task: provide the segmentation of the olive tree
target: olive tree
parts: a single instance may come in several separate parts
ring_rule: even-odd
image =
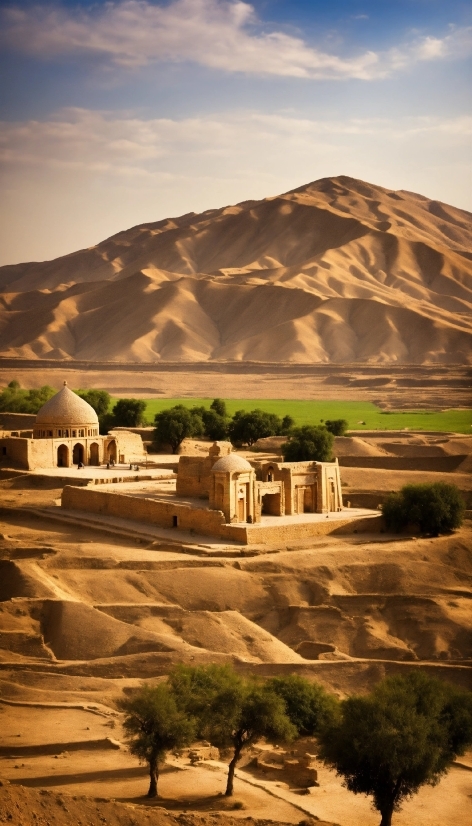
[[[393,812],[399,810],[403,801],[417,793],[423,784],[436,785],[449,768],[453,759],[462,753],[472,741],[472,694],[430,677],[419,671],[386,679],[378,684],[369,696],[352,696],[341,703],[341,715],[323,728],[319,737],[319,756],[344,779],[344,785],[355,794],[364,794],[372,797],[374,806],[381,814],[380,826],[391,826]]]
[[[195,721],[187,714],[178,708],[172,692],[167,684],[161,683],[156,686],[144,685],[128,697],[121,699],[118,705],[124,716],[124,726],[131,753],[148,764],[150,780],[148,797],[156,797],[158,793],[159,765],[168,751],[187,745],[195,738]]]
[[[198,719],[199,734],[217,747],[232,747],[232,757],[229,764],[225,796],[232,796],[235,770],[244,750],[261,738],[291,740],[298,732],[286,714],[285,701],[266,685],[252,678],[245,678],[236,674],[230,666],[211,666],[194,668],[181,666],[171,673],[169,680],[178,698],[178,704]]]

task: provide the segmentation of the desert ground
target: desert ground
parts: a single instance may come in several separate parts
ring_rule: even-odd
[[[469,514],[461,530],[435,539],[382,533],[324,536],[285,547],[250,548],[162,531],[134,523],[125,532],[119,520],[82,521],[79,513],[63,521],[58,505],[64,480],[58,475],[20,474],[3,471],[0,481],[0,751],[1,757],[0,820],[23,826],[31,824],[147,824],[193,826],[278,823],[337,824],[341,826],[375,826],[380,820],[367,798],[348,793],[334,774],[315,759],[319,783],[306,794],[278,768],[273,751],[274,770],[264,774],[253,765],[262,743],[241,762],[236,778],[234,802],[223,798],[226,754],[192,763],[187,753],[169,758],[162,773],[159,800],[146,800],[146,770],[127,751],[116,701],[126,691],[144,681],[162,680],[174,663],[232,662],[238,671],[264,676],[292,672],[317,680],[340,697],[369,690],[382,676],[418,668],[464,687],[471,686],[471,640],[472,524]],[[365,434],[337,441],[345,499],[375,507],[385,494],[408,481],[443,480],[457,483],[472,508],[471,437],[412,434]],[[400,826],[456,826],[469,820],[472,791],[472,754],[466,754],[436,788],[424,787],[393,819]],[[395,456],[408,462],[429,456],[429,472],[367,466]],[[315,741],[283,749],[316,754]],[[444,455],[458,457],[453,470],[442,471]]]

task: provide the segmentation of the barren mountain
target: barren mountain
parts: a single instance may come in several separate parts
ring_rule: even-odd
[[[49,262],[22,264],[0,268],[0,286],[3,292],[0,325],[0,355],[27,358],[65,358],[98,361],[199,361],[326,362],[469,363],[472,357],[472,214],[410,192],[393,191],[342,176],[323,179],[276,197],[134,227],[92,247]]]

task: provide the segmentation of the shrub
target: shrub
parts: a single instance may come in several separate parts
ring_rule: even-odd
[[[465,505],[457,486],[446,483],[438,482],[431,484],[409,485],[403,487],[400,492],[390,494],[383,505],[382,510],[387,528],[398,532],[409,525],[418,527],[422,533],[429,534],[435,536],[459,527],[462,523]]]
[[[338,419],[334,420],[326,420],[325,425],[326,429],[335,436],[344,436],[347,430],[348,426],[348,421],[344,419]]]

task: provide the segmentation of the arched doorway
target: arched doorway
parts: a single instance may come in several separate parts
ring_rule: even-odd
[[[67,446],[62,443],[57,449],[57,467],[69,467],[69,450]]]
[[[90,446],[90,465],[96,466],[100,464],[99,457],[99,447],[98,443],[92,443]]]
[[[73,449],[73,464],[84,463],[84,448],[82,444],[76,442]]]
[[[107,450],[108,460],[111,461],[116,462],[117,456],[117,449],[116,442],[115,440],[111,440],[108,444]]]

